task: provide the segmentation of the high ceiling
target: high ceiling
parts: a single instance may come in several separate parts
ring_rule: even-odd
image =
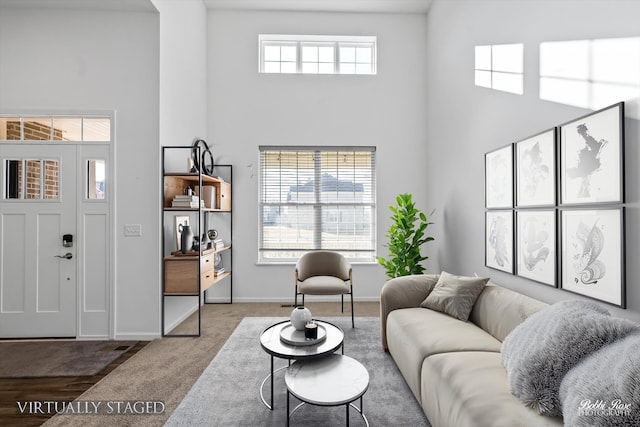
[[[343,12],[365,12],[388,13],[426,13],[433,0],[203,0],[208,9],[257,10],[300,11]]]
[[[423,14],[427,12],[433,0],[202,0],[208,9],[241,10],[303,11],[320,12],[355,12],[388,13],[414,13]],[[141,11],[156,11],[152,0],[0,0],[0,7],[80,9],[103,10]]]

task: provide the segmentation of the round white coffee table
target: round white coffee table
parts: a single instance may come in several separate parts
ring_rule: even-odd
[[[290,417],[305,403],[321,406],[346,406],[346,425],[349,426],[349,407],[356,409],[363,419],[366,425],[370,426],[363,412],[363,402],[362,398],[369,386],[369,375],[367,369],[359,362],[351,357],[338,354],[333,354],[322,359],[306,360],[299,360],[291,364],[285,374],[285,381],[287,388],[287,427]],[[303,401],[290,412],[290,405],[289,400],[290,394]],[[360,398],[360,409],[353,402]]]
[[[342,352],[344,352],[343,342],[344,340],[344,333],[341,328],[328,322],[314,319],[315,322],[326,330],[326,338],[317,344],[313,345],[298,346],[292,345],[282,341],[280,334],[282,329],[290,325],[290,320],[282,321],[268,327],[260,334],[260,341],[262,349],[271,356],[270,365],[271,365],[270,374],[265,377],[260,386],[260,396],[262,401],[266,407],[273,410],[273,405],[274,385],[273,381],[274,373],[279,371],[288,367],[289,365],[284,366],[274,370],[274,357],[285,359],[292,360],[306,360],[325,357],[326,356],[332,354],[342,347]],[[268,403],[263,394],[264,385],[270,379],[270,388],[271,394],[270,403]]]

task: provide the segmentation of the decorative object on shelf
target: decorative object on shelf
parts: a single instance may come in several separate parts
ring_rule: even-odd
[[[378,256],[377,262],[384,267],[389,278],[422,273],[426,270],[420,263],[429,257],[421,255],[421,248],[423,244],[435,239],[425,234],[427,227],[432,224],[424,213],[416,208],[411,194],[402,194],[396,197],[397,206],[389,206],[393,214],[391,218],[393,222],[388,232],[389,243],[385,245],[389,250],[390,256],[388,260]]]
[[[175,215],[174,218],[175,229],[174,227],[175,235],[175,248],[177,252],[181,250],[180,242],[181,244],[181,228],[180,226],[185,224],[188,225],[190,224],[190,216],[186,215]]]
[[[296,306],[291,313],[290,318],[291,323],[295,329],[300,331],[304,331],[306,323],[310,322],[312,319],[312,315],[309,309],[304,306]]]
[[[211,240],[210,240],[207,232],[203,233],[201,238],[200,240],[200,244],[203,250],[208,249],[210,248],[212,243]]]
[[[513,211],[509,210],[486,211],[485,234],[485,266],[503,271],[513,274]]]
[[[183,254],[185,254],[192,249],[194,241],[194,236],[190,226],[187,223],[179,225],[179,230],[181,234],[181,242],[180,249]]]
[[[192,152],[193,167],[191,171],[192,173],[196,173],[199,171],[208,176],[213,176],[214,166],[214,158],[207,143],[202,139],[196,138],[193,143]]]
[[[562,289],[612,304],[622,308],[626,308],[624,245],[624,207],[600,209],[561,209],[560,225],[561,233],[561,278],[560,285]]]
[[[620,102],[560,126],[560,186],[561,204],[624,203],[624,103]]]
[[[218,236],[218,231],[215,229],[209,229],[208,232],[209,239],[212,241],[216,240],[216,239]]]
[[[516,160],[515,166],[516,172],[515,176],[516,194],[515,205],[519,207],[554,206],[556,202],[556,172],[556,128],[552,128],[514,144]]]
[[[513,171],[512,144],[485,154],[485,204],[486,208],[511,208],[513,205]]]

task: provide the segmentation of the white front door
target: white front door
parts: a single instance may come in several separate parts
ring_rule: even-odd
[[[77,232],[77,207],[76,146],[51,143],[45,145],[28,143],[14,144],[2,143],[0,149],[0,338],[27,337],[75,337],[77,321],[77,268],[76,264]],[[63,238],[66,234],[72,236],[72,246],[63,247]]]

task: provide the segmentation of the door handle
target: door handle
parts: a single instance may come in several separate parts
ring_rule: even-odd
[[[55,257],[67,259],[72,259],[73,257],[73,255],[69,252],[68,252],[64,255],[56,255]]]

